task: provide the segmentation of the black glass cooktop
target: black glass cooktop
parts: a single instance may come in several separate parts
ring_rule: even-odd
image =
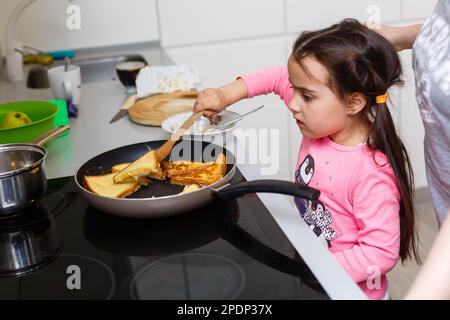
[[[303,262],[256,194],[250,194],[233,201],[215,201],[198,210],[172,217],[144,220],[138,220],[115,217],[99,211],[89,205],[76,190],[73,177],[49,180],[47,193],[40,203],[33,208],[14,217],[0,219],[0,299],[231,299],[328,299],[320,285]],[[244,181],[243,176],[237,171],[232,182]]]

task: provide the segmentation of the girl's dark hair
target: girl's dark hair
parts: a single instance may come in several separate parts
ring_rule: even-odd
[[[402,71],[400,60],[394,47],[382,36],[353,19],[346,19],[341,22],[321,30],[304,32],[298,37],[293,46],[293,57],[302,66],[302,59],[309,55],[313,57],[329,71],[329,87],[343,99],[349,94],[359,92],[367,95],[367,103],[362,112],[358,114],[361,119],[370,123],[370,127],[367,139],[368,147],[374,151],[379,150],[386,155],[396,177],[400,196],[400,224],[401,232],[400,255],[402,261],[413,256],[417,262],[420,262],[416,241],[413,186],[414,182],[413,174],[409,158],[404,145],[396,132],[392,118],[386,103],[376,104],[376,96],[385,94],[390,86],[403,84],[401,79]],[[382,166],[388,164],[376,164]]]

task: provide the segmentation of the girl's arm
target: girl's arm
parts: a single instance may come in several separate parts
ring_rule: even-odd
[[[380,278],[394,267],[399,257],[400,241],[399,195],[394,176],[390,169],[386,167],[374,169],[362,175],[354,186],[349,186],[351,193],[349,199],[352,203],[354,219],[357,225],[357,243],[350,248],[332,253],[355,282],[367,281],[368,287],[371,283],[376,285]],[[342,231],[345,234],[345,225],[341,225]],[[354,228],[352,223],[349,227],[352,232]]]
[[[245,98],[251,98],[258,95],[273,93],[279,95],[287,104],[292,97],[292,88],[290,84],[286,66],[271,67],[254,73],[241,76],[236,80],[219,88],[211,88],[203,90],[199,95],[194,105],[194,112],[205,110],[205,116],[210,118],[215,114],[223,110],[227,107]]]
[[[381,25],[375,26],[376,25],[366,24],[369,28],[373,29],[388,40],[395,48],[397,51],[401,51],[405,49],[411,49],[420,30],[423,24],[418,24],[414,25],[399,27],[394,27],[385,25]]]
[[[406,296],[405,299],[450,299],[450,212],[449,210],[448,215],[441,228],[429,254],[423,266]]]

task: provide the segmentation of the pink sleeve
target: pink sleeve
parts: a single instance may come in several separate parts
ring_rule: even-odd
[[[355,282],[360,282],[366,280],[370,277],[371,279],[378,274],[381,275],[386,273],[394,267],[399,257],[400,241],[400,221],[399,217],[400,207],[399,202],[400,196],[395,182],[396,180],[394,174],[387,165],[386,167],[374,169],[361,177],[353,190],[353,196],[352,196],[355,220],[358,227],[358,243],[351,248],[333,253],[340,263]]]
[[[241,76],[239,78],[243,79],[247,87],[248,93],[248,99],[258,95],[273,93],[277,94],[287,105],[292,98],[293,92],[289,79],[287,66],[275,66],[268,68],[253,73]]]

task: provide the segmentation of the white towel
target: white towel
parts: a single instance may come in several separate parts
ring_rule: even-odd
[[[146,66],[140,70],[136,80],[136,85],[138,96],[142,98],[154,93],[168,93],[180,90],[185,91],[195,90],[201,83],[198,70],[194,67],[190,66]]]

